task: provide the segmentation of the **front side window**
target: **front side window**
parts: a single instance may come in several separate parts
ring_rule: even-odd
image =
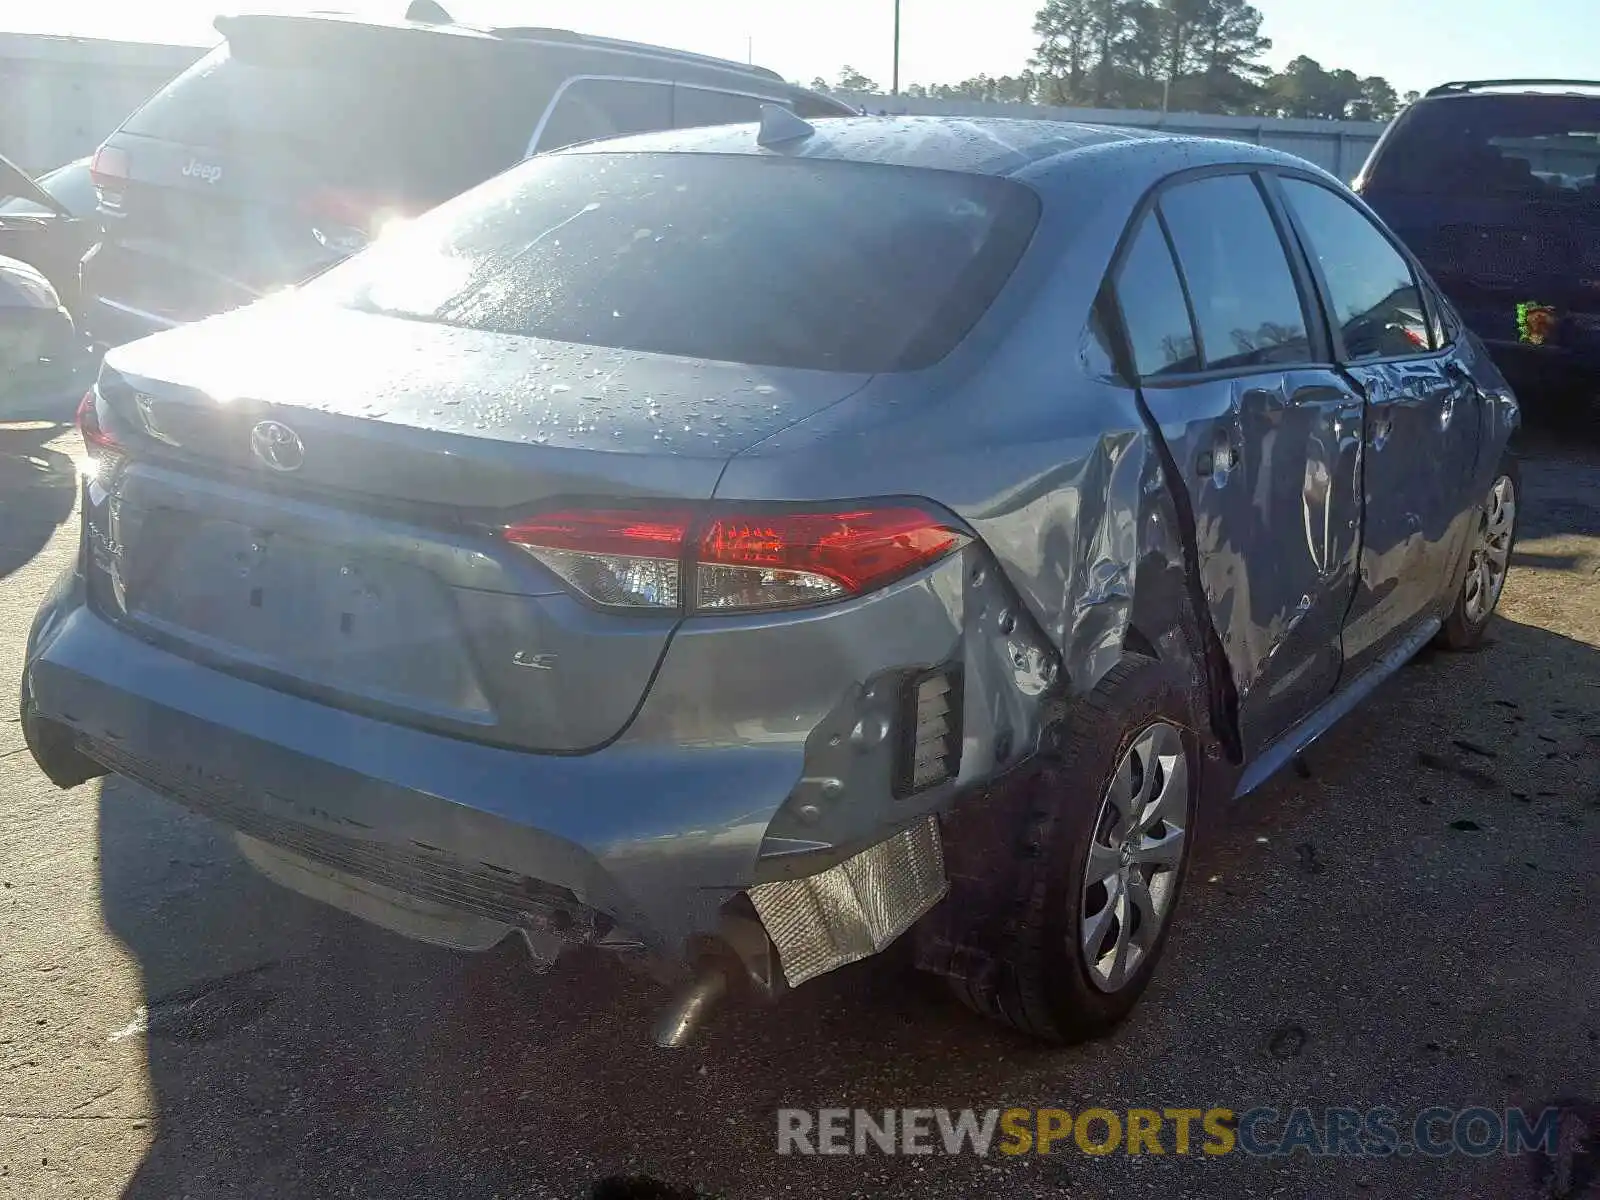
[[[538,150],[548,151],[592,140],[669,129],[672,125],[672,88],[670,84],[603,79],[578,79],[561,92],[539,138]]]
[[[1284,179],[1284,194],[1299,220],[1327,284],[1335,321],[1342,331],[1346,360],[1357,361],[1412,355],[1429,350],[1433,345],[1422,295],[1408,262],[1367,216],[1341,196],[1323,186],[1300,179]]]
[[[1162,196],[1160,203],[1195,310],[1207,370],[1302,363],[1312,361],[1306,317],[1284,246],[1253,176],[1228,174],[1179,185]]]
[[[1200,368],[1196,339],[1180,281],[1158,219],[1153,212],[1146,216],[1129,247],[1116,277],[1115,286],[1136,370],[1141,377],[1188,373]]]

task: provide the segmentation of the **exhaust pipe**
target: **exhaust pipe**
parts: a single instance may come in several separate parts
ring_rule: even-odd
[[[730,979],[722,965],[710,963],[703,968],[700,974],[677,995],[658,1020],[654,1033],[655,1044],[661,1048],[676,1049],[686,1046],[706,1021],[711,1012],[728,991]]]

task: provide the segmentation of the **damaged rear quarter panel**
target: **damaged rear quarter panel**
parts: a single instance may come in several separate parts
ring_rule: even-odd
[[[876,376],[860,393],[750,448],[732,460],[717,489],[717,499],[826,501],[873,497],[925,497],[955,514],[977,534],[997,561],[1025,619],[1060,658],[1070,694],[1090,691],[1131,644],[1182,659],[1201,691],[1205,675],[1197,656],[1205,636],[1181,581],[1185,568],[1180,530],[1154,433],[1143,418],[1135,391],[1102,378],[1087,330],[1089,313],[1115,245],[1143,185],[1136,179],[1122,189],[1106,189],[1097,170],[1076,200],[1046,206],[1035,240],[1015,277],[971,335],[944,362],[924,371]]]

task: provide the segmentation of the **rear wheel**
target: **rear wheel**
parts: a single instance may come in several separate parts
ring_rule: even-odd
[[[1480,507],[1477,526],[1465,573],[1454,602],[1437,638],[1440,645],[1455,650],[1469,649],[1481,642],[1502,594],[1515,543],[1520,495],[1520,477],[1515,460],[1506,455]]]
[[[951,983],[957,995],[978,1012],[1045,1040],[1073,1042],[1105,1035],[1127,1016],[1148,984],[1167,941],[1189,858],[1200,775],[1197,741],[1186,722],[1187,705],[1165,669],[1152,659],[1129,657],[1112,670],[1090,696],[1075,704],[1061,724],[1060,753],[1040,774],[1020,847],[1014,908],[989,956],[995,964]]]

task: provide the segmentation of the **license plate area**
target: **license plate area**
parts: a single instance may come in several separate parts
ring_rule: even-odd
[[[492,712],[463,639],[450,590],[424,567],[282,532],[161,508],[147,514],[124,549],[129,618],[230,660],[291,676],[322,687],[457,720],[489,724]]]

